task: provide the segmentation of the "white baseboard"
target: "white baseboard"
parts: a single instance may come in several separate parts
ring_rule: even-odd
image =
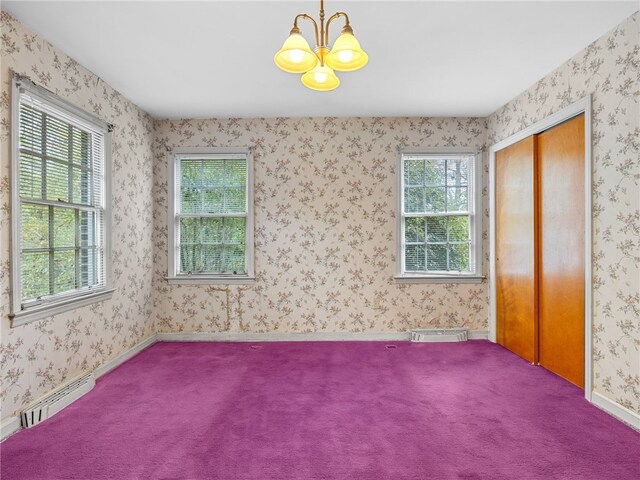
[[[260,342],[301,341],[409,341],[411,336],[408,332],[370,333],[334,332],[296,333],[275,332],[265,333],[234,333],[230,332],[214,333],[198,333],[200,332],[188,333],[181,332],[177,333],[160,333],[156,334],[158,341],[196,341],[241,342]]]
[[[97,368],[93,372],[96,379],[107,373],[150,346],[157,342],[156,334],[152,334],[152,335],[125,351],[115,357]]]
[[[20,416],[13,416],[3,419],[0,423],[0,441],[4,440],[21,429]]]
[[[630,426],[636,430],[640,430],[640,415],[622,406],[610,399],[595,391],[592,391],[591,402],[596,406]]]
[[[189,332],[177,332],[175,333],[156,333],[157,341],[189,341],[258,342],[262,341],[266,342],[295,341],[410,341],[410,332],[337,332],[323,332],[301,333],[282,332],[254,333],[221,332],[215,333]],[[488,339],[488,331],[469,331],[468,335],[470,340],[483,339]]]
[[[471,340],[487,340],[488,338],[489,332],[485,330],[481,330],[477,331],[468,331],[468,339]]]

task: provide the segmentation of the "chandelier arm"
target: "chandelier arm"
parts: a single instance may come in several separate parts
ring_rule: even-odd
[[[316,46],[317,47],[321,46],[321,41],[319,35],[318,29],[318,25],[315,19],[309,15],[307,14],[299,14],[295,17],[294,22],[294,29],[296,29],[299,34],[298,19],[300,18],[309,20],[313,23],[315,36]]]
[[[320,0],[320,10],[319,14],[320,22],[320,43],[319,47],[325,47],[327,44],[327,39],[325,35],[325,17],[324,4],[324,0]]]
[[[350,27],[350,23],[348,15],[344,12],[339,11],[333,15],[329,18],[326,25],[325,38],[325,42],[326,46],[328,46],[329,40],[329,29],[330,23],[340,17],[344,17],[345,19],[345,27]]]

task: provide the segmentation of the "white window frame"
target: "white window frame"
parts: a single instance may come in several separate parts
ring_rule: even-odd
[[[254,263],[254,166],[252,149],[248,147],[196,147],[194,148],[176,148],[169,152],[168,157],[169,188],[168,223],[168,273],[167,280],[169,284],[176,285],[238,284],[251,284],[255,282]],[[245,274],[237,274],[225,273],[217,274],[205,273],[201,274],[197,273],[181,274],[177,272],[178,254],[177,244],[179,231],[178,225],[179,217],[176,208],[179,203],[179,193],[176,189],[176,179],[180,159],[192,157],[196,155],[201,158],[209,157],[214,158],[232,154],[246,156],[247,173],[246,180],[246,200],[247,204],[245,228]]]
[[[397,204],[396,227],[396,272],[395,279],[397,283],[481,283],[484,278],[482,272],[482,157],[477,148],[460,148],[454,147],[426,148],[410,148],[402,149],[399,153],[397,163],[397,172],[396,195]],[[403,156],[408,155],[423,155],[421,154],[450,156],[461,155],[474,155],[473,179],[470,183],[472,190],[470,212],[471,245],[470,254],[474,271],[470,273],[460,272],[434,273],[429,272],[421,273],[405,271],[404,244],[404,167]]]
[[[14,327],[84,306],[110,299],[114,291],[112,287],[111,258],[111,126],[99,118],[72,104],[46,89],[35,84],[27,78],[14,73],[12,80],[11,95],[11,260],[11,267],[11,326]],[[31,302],[23,306],[21,294],[21,203],[19,190],[20,180],[19,124],[20,96],[23,92],[45,104],[62,111],[71,118],[82,124],[87,124],[104,134],[104,155],[102,168],[103,178],[103,223],[104,235],[103,268],[104,284],[81,291],[76,290],[52,295],[40,302]]]

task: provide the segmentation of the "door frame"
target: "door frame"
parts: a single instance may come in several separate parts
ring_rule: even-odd
[[[592,345],[593,337],[592,326],[593,322],[592,301],[592,222],[593,215],[592,202],[592,118],[591,96],[588,95],[540,121],[491,146],[489,150],[489,232],[490,242],[489,275],[490,300],[489,311],[489,340],[496,343],[496,280],[495,276],[496,268],[496,221],[495,217],[496,207],[496,188],[495,184],[496,164],[496,152],[532,135],[538,134],[583,113],[585,137],[584,142],[585,150],[584,169],[585,181],[584,204],[585,208],[584,241],[585,268],[584,285],[584,319],[585,377],[584,386],[585,398],[591,402],[593,378],[592,374],[593,358]]]

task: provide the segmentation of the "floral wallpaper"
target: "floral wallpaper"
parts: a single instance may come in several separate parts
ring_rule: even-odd
[[[15,414],[19,408],[85,371],[94,369],[152,334],[155,328],[151,317],[152,297],[152,147],[153,124],[149,116],[94,75],[2,11],[0,15],[1,44],[0,137],[1,146],[0,175],[0,394],[2,418]],[[112,168],[113,194],[112,227],[114,295],[111,300],[58,315],[11,329],[8,315],[10,308],[9,250],[10,228],[10,144],[10,94],[11,70],[18,72],[114,125]]]
[[[276,118],[272,119],[239,119],[160,121],[155,122],[154,209],[154,314],[157,332],[398,332],[417,327],[466,327],[472,330],[487,330],[488,284],[397,284],[394,279],[396,264],[396,172],[399,150],[404,147],[471,147],[483,150],[486,139],[486,121],[476,118]],[[169,286],[164,278],[167,274],[167,149],[188,146],[254,146],[255,196],[255,262],[256,280],[255,285]]]
[[[640,190],[640,55],[639,30],[640,16],[637,12],[608,34],[588,46],[581,52],[490,116],[488,120],[490,145],[513,134],[587,95],[592,94],[593,183],[592,187],[593,209],[593,321],[594,389],[634,412],[640,412]]]
[[[21,407],[73,377],[108,361],[155,332],[398,332],[414,327],[467,327],[471,330],[487,330],[488,284],[395,284],[395,181],[398,150],[403,147],[461,146],[482,150],[589,93],[593,94],[594,168],[594,325],[595,389],[633,411],[640,412],[640,259],[638,252],[640,213],[640,157],[638,13],[487,118],[276,118],[272,119],[154,120],[97,77],[1,11],[0,172],[0,406],[2,419],[16,413]],[[113,274],[116,291],[111,300],[11,329],[9,325],[9,115],[11,69],[19,72],[116,126],[113,135]],[[255,163],[255,285],[169,286],[164,278],[167,272],[167,148],[181,146],[253,146]],[[483,241],[484,273],[488,266],[487,158],[483,155]]]

